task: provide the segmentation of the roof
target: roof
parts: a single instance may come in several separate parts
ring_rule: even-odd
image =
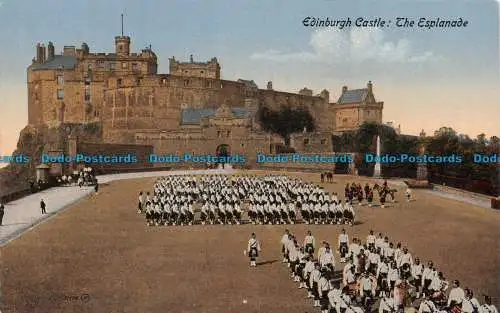
[[[211,117],[216,115],[216,109],[183,109],[181,112],[181,125],[199,125],[202,118]],[[248,110],[245,108],[232,108],[231,110],[235,118],[245,118],[248,114]]]
[[[254,88],[258,88],[258,87],[254,81],[253,80],[249,80],[239,79],[237,81],[238,83],[242,83],[246,85],[245,86]]]
[[[45,62],[41,64],[36,64],[32,65],[31,69],[34,70],[46,70],[69,69],[73,69],[75,68],[77,64],[77,60],[75,56],[74,56],[55,55],[53,59],[48,60]]]
[[[369,89],[365,88],[363,89],[358,89],[348,90],[342,94],[338,101],[339,104],[347,104],[363,102],[368,94],[368,90]]]

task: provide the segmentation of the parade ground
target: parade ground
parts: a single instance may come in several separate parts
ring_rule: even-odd
[[[240,225],[146,226],[144,216],[137,214],[137,198],[139,191],[150,191],[158,173],[140,173],[151,177],[135,178],[133,174],[99,178],[100,188],[96,195],[91,188],[60,187],[29,196],[7,205],[4,223],[9,228],[2,229],[0,309],[2,313],[15,312],[96,312],[100,313],[231,312],[299,313],[319,311],[290,278],[288,270],[281,262],[280,239],[286,227],[302,241],[308,229],[312,231],[318,243],[325,239],[334,246],[343,226],[331,225]],[[400,242],[425,263],[431,259],[445,275],[447,280],[459,279],[464,287],[469,286],[482,303],[482,293],[490,294],[497,303],[500,295],[500,212],[486,208],[478,203],[469,203],[423,190],[413,190],[414,201],[408,203],[403,199],[405,186],[395,182],[392,186],[398,189],[395,203],[388,203],[385,208],[356,206],[356,222],[354,226],[345,226],[350,238],[359,237],[364,241],[370,230],[384,233],[395,243]],[[374,184],[375,180],[344,175],[334,176],[334,183],[320,183],[319,174],[308,174],[289,173],[306,181],[312,181],[338,193],[342,200],[345,183],[355,182]],[[256,233],[263,248],[256,268],[248,267],[248,259],[243,253],[252,232]],[[39,215],[38,203],[42,197],[47,203],[47,217]],[[21,210],[29,210],[31,218],[22,216]]]

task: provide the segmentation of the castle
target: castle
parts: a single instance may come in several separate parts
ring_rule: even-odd
[[[61,55],[56,55],[53,43],[36,45],[36,55],[27,71],[29,125],[55,126],[65,124],[86,124],[95,123],[102,127],[101,144],[123,144],[148,145],[158,154],[191,152],[214,154],[222,144],[232,153],[243,153],[247,151],[273,152],[273,146],[284,142],[280,136],[262,131],[256,114],[261,106],[277,111],[284,108],[300,108],[309,111],[315,122],[316,132],[295,134],[291,138],[291,145],[297,151],[332,152],[331,135],[357,129],[364,122],[382,123],[383,102],[375,101],[372,82],[368,82],[366,88],[350,90],[345,85],[337,102],[330,102],[330,94],[326,89],[315,95],[312,90],[304,88],[297,93],[275,91],[270,81],[265,89],[261,89],[251,80],[228,81],[221,78],[221,67],[217,59],[213,58],[207,62],[196,62],[191,55],[189,62],[180,62],[175,57],[170,58],[169,74],[157,74],[158,63],[156,55],[149,46],[138,53],[131,53],[131,38],[123,35],[115,37],[115,53],[91,53],[87,44],[83,43],[80,48],[65,45]]]

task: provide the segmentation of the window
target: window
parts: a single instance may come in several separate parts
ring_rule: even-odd
[[[132,63],[132,69],[133,71],[137,71],[138,69],[138,64],[136,63]]]
[[[326,139],[322,139],[321,142],[322,145],[326,144]]]
[[[85,101],[90,101],[91,95],[90,90],[91,89],[87,87],[85,88],[84,97]]]
[[[199,72],[202,74],[205,72],[203,71]]]
[[[117,81],[117,85],[118,87],[122,86],[122,79],[118,79]]]
[[[244,148],[245,147],[244,143],[241,143],[241,147]]]
[[[187,69],[186,71],[185,69],[184,73],[188,73]]]
[[[124,62],[122,64],[122,69],[126,69],[127,68],[127,64],[128,63]]]
[[[57,99],[60,100],[64,99],[64,91],[63,89],[59,89],[58,91],[57,89]]]
[[[304,139],[304,145],[308,145],[309,143],[309,139]]]
[[[162,84],[165,85],[167,84],[167,79],[165,78],[164,77],[161,81]]]
[[[227,131],[227,137],[230,137],[231,132],[229,131]]]
[[[57,78],[57,84],[61,86],[64,85],[64,77],[62,75],[58,75]]]
[[[184,86],[189,86],[189,80],[185,80],[184,82]]]
[[[116,64],[113,62],[109,63],[109,65],[111,70],[115,70],[116,68]]]
[[[88,65],[88,69],[89,71],[92,70],[92,65],[90,62]]]

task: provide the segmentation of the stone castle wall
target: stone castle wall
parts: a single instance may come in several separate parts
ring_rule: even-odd
[[[103,116],[106,132],[110,134],[114,131],[121,130],[145,130],[149,129],[164,130],[173,130],[180,129],[182,109],[193,108],[199,109],[204,108],[216,109],[223,103],[227,103],[232,107],[245,107],[249,100],[256,103],[255,112],[259,106],[265,106],[274,110],[285,108],[302,108],[308,110],[316,121],[317,129],[324,131],[333,131],[334,112],[326,99],[316,96],[309,96],[269,90],[249,90],[243,83],[198,77],[185,77],[165,75],[156,75],[142,78],[132,76],[111,78],[104,93]],[[112,141],[109,135],[106,140]]]

